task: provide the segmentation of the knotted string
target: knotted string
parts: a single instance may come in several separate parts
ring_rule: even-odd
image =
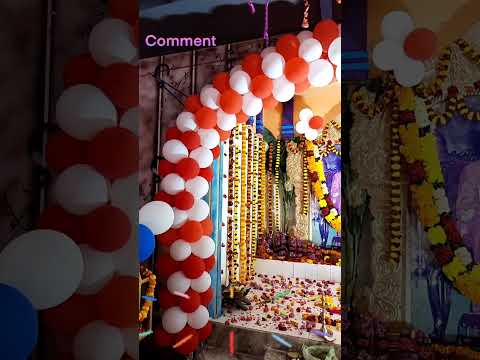
[[[265,5],[265,18],[264,35],[264,39],[268,44],[269,39],[268,28],[269,27],[268,22],[268,14],[269,10],[268,9],[270,0],[266,0]]]
[[[309,5],[309,0],[304,0],[304,15],[302,25],[303,28],[308,29],[309,27],[309,23],[308,19],[310,4]]]
[[[255,14],[255,7],[253,3],[253,0],[249,0],[248,2],[249,8],[251,14]]]

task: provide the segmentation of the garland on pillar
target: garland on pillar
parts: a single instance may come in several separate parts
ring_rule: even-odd
[[[241,127],[241,177],[241,184],[240,188],[241,190],[240,213],[241,211],[240,220],[240,282],[244,283],[247,279],[247,249],[248,235],[247,231],[249,228],[247,221],[248,209],[248,200],[247,196],[248,180],[248,133],[247,126],[242,124]]]
[[[228,191],[228,211],[227,234],[227,246],[226,250],[227,254],[227,263],[228,275],[231,282],[233,282],[235,278],[234,263],[234,249],[235,227],[235,217],[234,208],[236,196],[235,190],[236,174],[236,168],[235,163],[237,154],[236,153],[236,148],[234,143],[236,135],[236,130],[234,130],[229,140],[229,166],[228,173],[229,178],[234,181],[229,184]]]
[[[259,171],[260,182],[258,188],[259,188],[258,195],[258,206],[259,216],[257,217],[258,221],[258,239],[262,239],[264,237],[266,229],[265,198],[267,187],[266,159],[266,144],[262,136],[259,136],[259,153],[260,157],[258,165]]]
[[[274,176],[275,180],[274,187],[274,205],[275,227],[275,231],[281,231],[281,210],[280,202],[281,204],[280,193],[280,171],[281,149],[281,144],[282,144],[281,140],[277,140],[275,146],[275,167]]]
[[[268,200],[266,205],[267,217],[268,217],[267,224],[267,233],[272,234],[274,230],[274,212],[272,208],[274,203],[274,199],[273,192],[274,194],[273,178],[273,174],[272,170],[273,168],[274,154],[275,148],[272,141],[268,147],[268,160],[267,183],[267,198]]]
[[[260,136],[256,135],[252,137],[254,138],[253,148],[253,173],[252,178],[253,188],[252,205],[253,209],[252,216],[252,226],[251,249],[250,255],[251,257],[251,276],[255,275],[255,266],[256,253],[259,229],[259,226],[261,226],[261,222],[259,219],[259,204],[260,196],[259,192],[261,180],[259,170],[259,157],[261,160],[260,147]]]

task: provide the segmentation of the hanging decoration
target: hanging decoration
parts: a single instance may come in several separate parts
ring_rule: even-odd
[[[140,324],[147,318],[148,314],[152,307],[153,302],[156,301],[155,296],[156,281],[156,277],[151,270],[141,266],[140,273],[141,275],[139,279],[140,289],[139,293],[142,294],[141,286],[144,282],[148,282],[148,287],[143,298],[145,299],[144,303],[141,307],[138,320]]]
[[[299,116],[299,121],[296,123],[295,128],[298,133],[305,136],[306,139],[312,141],[316,140],[319,136],[322,130],[325,126],[325,119],[319,116],[315,116],[310,108],[305,108],[300,111]]]
[[[302,26],[304,29],[308,29],[310,25],[309,24],[309,19],[308,21],[309,15],[309,11],[310,7],[309,0],[304,0],[304,13],[303,17]]]

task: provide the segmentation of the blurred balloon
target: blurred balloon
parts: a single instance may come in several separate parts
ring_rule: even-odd
[[[213,255],[213,254],[215,250],[215,243],[211,237],[203,235],[200,239],[200,240],[192,244],[192,252],[197,256],[203,259],[205,259]]]
[[[188,290],[191,284],[191,280],[186,277],[185,276],[182,271],[177,271],[168,277],[167,283],[167,287],[170,292],[173,293],[175,292],[184,293]]]
[[[195,329],[200,329],[204,327],[208,322],[209,318],[209,313],[206,307],[202,305],[200,305],[195,311],[187,315],[188,317],[188,325]]]
[[[392,11],[383,17],[381,25],[381,31],[383,38],[387,40],[391,40],[401,44],[403,43],[408,34],[414,30],[414,24],[412,19],[408,13],[401,11]]]
[[[399,84],[405,87],[412,87],[419,84],[423,79],[425,75],[425,66],[423,62],[404,57],[398,66],[394,70],[394,74],[396,79]]]
[[[190,255],[192,251],[192,249],[189,243],[181,239],[179,239],[172,243],[169,250],[170,252],[170,256],[176,261],[183,261],[187,259]]]
[[[154,235],[150,229],[146,226],[142,224],[139,224],[138,231],[139,232],[138,236],[139,242],[138,246],[139,258],[139,262],[143,262],[149,258],[153,254],[155,247],[155,239]]]
[[[79,245],[82,252],[84,265],[84,270],[82,280],[77,291],[79,294],[86,295],[95,294],[112,278],[114,271],[114,265],[111,253],[97,251],[87,245]]]
[[[173,307],[166,310],[162,317],[162,325],[166,332],[173,334],[179,333],[187,324],[187,314],[182,311],[179,307]]]
[[[122,115],[119,123],[120,127],[130,130],[134,135],[139,136],[139,127],[140,111],[139,107],[133,107],[129,109]]]
[[[113,18],[118,18],[123,20],[127,22],[132,25],[138,20],[139,3],[138,0],[125,1],[123,0],[108,0],[108,5],[109,15]]]
[[[404,44],[404,49],[406,54],[411,58],[415,60],[425,61],[432,58],[437,48],[438,42],[436,34],[432,31],[426,28],[417,28],[407,35]]]
[[[87,325],[80,330],[75,337],[73,347],[76,360],[120,360],[125,351],[125,343],[121,331],[117,328],[109,325],[102,321],[96,321]]]
[[[401,61],[405,56],[405,54],[400,44],[390,40],[383,40],[375,46],[372,54],[372,58],[375,65],[380,69],[384,71],[388,71],[392,70],[397,67]]]
[[[140,209],[139,216],[139,223],[145,225],[152,231],[154,235],[158,235],[168,230],[172,226],[174,218],[174,214],[172,208],[166,203],[158,201],[153,201],[146,204]]]
[[[93,59],[90,54],[82,54],[69,58],[64,68],[63,77],[64,87],[67,88],[75,85],[82,84],[86,84],[95,85],[98,79],[99,74],[101,69]]]
[[[209,274],[210,273],[204,272],[203,273],[200,277],[191,280],[191,285],[192,289],[200,293],[207,291],[209,287],[210,289],[211,283],[211,278]]]
[[[138,85],[139,81],[139,69],[137,65],[123,64],[112,64],[101,70],[98,82],[97,81],[98,86],[118,108],[125,110],[139,105]]]
[[[39,218],[36,226],[40,229],[44,229],[55,230],[66,235],[78,244],[85,242],[84,229],[82,224],[83,218],[79,216],[73,215],[67,212],[61,207],[57,205],[53,205],[44,209]]]

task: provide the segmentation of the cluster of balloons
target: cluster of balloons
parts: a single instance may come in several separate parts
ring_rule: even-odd
[[[321,129],[325,127],[326,122],[325,119],[319,116],[314,116],[313,111],[309,108],[303,108],[299,113],[299,121],[295,124],[295,128],[296,132],[300,134],[304,134],[307,140],[313,141],[320,135]]]
[[[60,130],[49,136],[46,151],[47,163],[55,178],[52,194],[52,204],[41,214],[38,225],[43,233],[34,233],[37,238],[31,241],[31,249],[35,254],[35,259],[31,261],[25,248],[22,252],[21,263],[24,267],[35,266],[28,275],[33,284],[31,288],[41,293],[43,298],[58,293],[57,301],[46,302],[40,309],[46,309],[41,316],[49,337],[62,339],[66,337],[71,339],[73,356],[76,360],[120,360],[126,353],[130,358],[138,359],[138,267],[137,236],[142,237],[145,231],[141,228],[135,231],[139,205],[138,184],[138,68],[137,63],[138,3],[134,1],[110,0],[108,4],[110,16],[94,26],[89,36],[88,53],[73,57],[65,63],[63,78],[65,87],[56,103],[56,122]],[[39,279],[40,274],[55,269],[56,274],[53,283]],[[0,356],[4,358],[20,359],[26,357]]]
[[[395,78],[400,85],[407,87],[412,87],[420,83],[423,79],[426,71],[424,61],[432,58],[437,48],[437,39],[435,33],[428,29],[424,28],[415,28],[414,23],[409,14],[403,11],[393,11],[384,16],[382,21],[381,28],[383,39],[374,49],[372,55],[375,65],[383,71],[389,71],[393,70]]]
[[[140,222],[148,227],[171,228],[162,234],[157,235],[157,239],[168,251],[157,259],[157,275],[166,282],[157,298],[164,312],[161,326],[155,330],[155,341],[160,346],[170,346],[189,335],[191,340],[175,349],[184,355],[193,352],[201,341],[208,337],[211,331],[207,307],[212,298],[211,279],[209,272],[215,264],[215,244],[211,237],[213,225],[209,218],[210,210],[208,203],[202,198],[208,193],[213,174],[211,166],[220,153],[220,142],[228,139],[231,131],[237,124],[246,122],[249,117],[257,115],[265,108],[272,108],[279,102],[289,101],[295,94],[302,93],[310,87],[323,87],[331,83],[335,77],[340,81],[341,42],[338,24],[330,20],[324,20],[317,24],[313,32],[303,31],[296,36],[291,34],[282,36],[274,47],[267,48],[260,53],[249,54],[228,73],[223,72],[215,75],[211,84],[205,85],[197,95],[190,96],[186,99],[184,111],[177,116],[175,126],[168,128],[162,150],[163,160],[159,161],[158,172],[161,178],[160,191],[155,197],[155,201],[146,205],[140,212]],[[171,205],[172,211],[165,210],[162,219],[152,214],[157,201]],[[309,128],[315,130],[315,135],[325,122],[312,114],[312,118],[307,120]]]

